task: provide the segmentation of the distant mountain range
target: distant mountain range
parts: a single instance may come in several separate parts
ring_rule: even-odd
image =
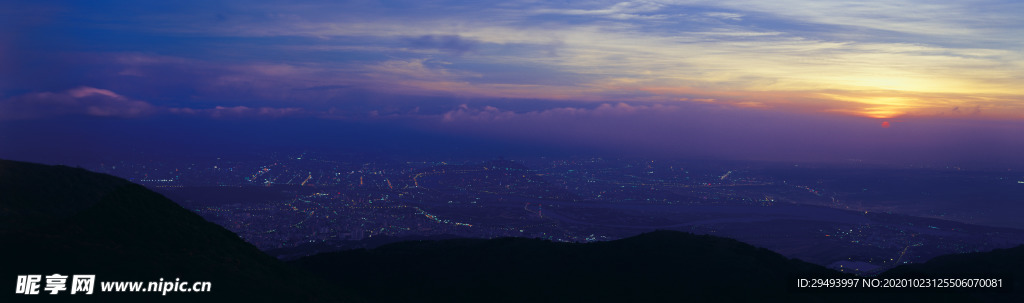
[[[223,228],[208,222],[160,195],[122,179],[77,168],[0,160],[0,277],[9,288],[0,297],[1,302],[30,302],[43,300],[108,302],[115,301],[346,302],[555,302],[862,302],[870,300],[924,302],[1004,301],[1020,303],[1024,270],[1024,246],[990,252],[940,257],[926,263],[898,267],[878,277],[956,277],[960,275],[999,275],[1014,289],[1009,292],[916,291],[912,292],[808,290],[795,288],[797,278],[858,278],[729,239],[670,231],[656,231],[621,240],[581,244],[517,238],[410,241],[386,245],[371,249],[324,253],[285,263],[269,256]],[[18,275],[97,274],[97,281],[151,281],[159,279],[213,282],[211,293],[98,293],[88,297],[68,294],[25,296],[12,292]]]

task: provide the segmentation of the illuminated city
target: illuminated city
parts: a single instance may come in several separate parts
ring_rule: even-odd
[[[171,198],[204,217],[235,232],[257,247],[283,258],[294,258],[326,251],[368,247],[410,239],[525,237],[564,242],[611,241],[659,228],[732,237],[794,257],[842,270],[877,272],[901,264],[921,262],[942,254],[982,251],[1011,246],[1024,240],[1020,227],[993,213],[977,213],[969,209],[943,208],[940,200],[927,200],[937,207],[914,214],[914,205],[882,205],[869,190],[902,190],[894,187],[947,180],[970,186],[975,182],[990,183],[993,188],[980,188],[1021,195],[1016,173],[958,172],[956,168],[884,170],[850,169],[852,175],[813,180],[806,176],[828,170],[749,163],[715,164],[702,162],[621,160],[594,158],[426,162],[348,161],[305,153],[292,155],[268,155],[264,160],[236,161],[225,159],[175,165],[163,163],[104,163],[96,169],[137,181]],[[857,178],[859,174],[870,172],[915,175],[919,181],[883,187],[886,177]],[[937,197],[945,193],[934,189],[926,195]],[[989,227],[963,222],[986,222]],[[857,186],[865,187],[858,192],[849,190]]]

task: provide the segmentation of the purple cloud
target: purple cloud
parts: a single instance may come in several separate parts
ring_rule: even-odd
[[[148,102],[131,99],[109,90],[84,86],[61,92],[55,93],[51,92],[31,93],[10,98],[0,102],[0,120],[15,120],[44,118],[71,115],[82,115],[104,117],[135,118],[152,114],[158,110]]]
[[[280,117],[301,115],[307,112],[300,108],[276,108],[266,107],[254,108],[243,106],[228,107],[220,106],[215,106],[217,107],[204,109],[186,108],[171,108],[167,109],[168,112],[176,114],[193,115],[204,115],[213,118],[231,118],[254,117],[265,117],[276,118]]]

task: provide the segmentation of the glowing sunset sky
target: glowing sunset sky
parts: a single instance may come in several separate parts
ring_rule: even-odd
[[[746,115],[785,120],[791,115],[826,126],[833,121],[869,121],[874,130],[899,130],[907,121],[927,120],[928,129],[965,129],[940,121],[956,120],[987,133],[1013,134],[1024,114],[1024,4],[1016,1],[738,1],[511,1],[505,2],[461,1],[176,1],[166,4],[108,1],[82,1],[41,4],[29,0],[4,3],[0,15],[0,121],[22,121],[84,116],[137,119],[172,116],[183,117],[274,119],[292,117],[338,120],[416,120],[415,128],[445,129],[461,123],[493,123],[486,128],[507,135],[500,124],[518,120],[555,129],[586,128],[586,124],[557,125],[552,122],[579,119],[609,121],[633,114],[637,120],[670,121],[674,112],[704,111],[728,119]],[[902,142],[922,133],[884,140]]]

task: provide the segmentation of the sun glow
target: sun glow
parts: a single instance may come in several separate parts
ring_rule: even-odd
[[[836,94],[821,94],[829,99],[849,102],[854,104],[853,108],[837,109],[832,111],[880,119],[891,118],[926,109],[929,105],[919,98],[909,97],[885,96],[851,96]]]

